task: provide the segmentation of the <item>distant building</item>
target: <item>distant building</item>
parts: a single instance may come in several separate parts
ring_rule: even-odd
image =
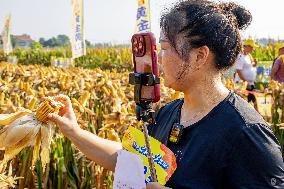
[[[30,36],[26,34],[22,34],[24,35],[13,35],[11,36],[12,40],[13,47],[28,48],[30,48],[32,44],[35,41],[33,40],[32,40]],[[2,37],[0,34],[0,48],[3,48],[3,44]]]
[[[15,47],[28,48],[30,48],[32,44],[35,41],[33,40],[32,40],[30,36],[26,34],[22,34],[24,35],[14,35],[15,45]]]

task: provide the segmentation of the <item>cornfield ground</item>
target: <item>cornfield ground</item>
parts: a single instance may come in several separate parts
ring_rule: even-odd
[[[132,68],[130,49],[124,48],[112,48],[110,49],[88,49],[87,55],[84,60],[80,59],[76,60],[76,67],[66,69],[55,67],[50,67],[50,62],[52,57],[66,57],[71,56],[70,52],[65,49],[37,50],[27,50],[15,49],[13,56],[17,57],[19,64],[11,64],[4,62],[8,58],[0,52],[0,58],[3,62],[0,63],[0,113],[12,113],[22,108],[26,108],[34,112],[44,96],[53,96],[59,94],[63,94],[68,95],[71,99],[80,127],[96,134],[101,137],[116,141],[120,141],[123,134],[129,125],[137,127],[139,125],[136,120],[134,109],[136,104],[133,101],[133,87],[128,84],[128,75]],[[15,185],[20,189],[27,188],[56,188],[60,189],[69,188],[78,188],[82,189],[97,188],[112,188],[113,173],[101,167],[94,162],[89,160],[68,140],[61,135],[55,127],[55,132],[50,148],[50,160],[44,172],[42,168],[41,160],[38,160],[34,169],[30,168],[32,163],[33,155],[33,147],[26,148],[10,161],[5,169],[0,167],[0,188]],[[284,134],[283,130],[284,114],[284,86],[272,81],[263,92],[272,93],[274,101],[272,110],[273,116],[269,121],[273,130],[278,138],[283,150],[284,146]],[[162,86],[161,88],[162,100],[154,107],[157,109],[167,102],[182,97],[182,94]],[[0,159],[3,159],[4,150],[0,151]],[[232,89],[236,89],[233,85]]]

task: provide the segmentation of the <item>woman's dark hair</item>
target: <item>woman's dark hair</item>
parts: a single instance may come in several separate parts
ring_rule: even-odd
[[[189,52],[192,48],[196,48],[206,46],[215,54],[215,62],[218,69],[226,69],[233,65],[237,57],[241,50],[242,45],[239,31],[247,27],[251,23],[252,17],[250,12],[243,7],[231,2],[229,3],[217,3],[206,0],[189,0],[185,1],[181,1],[168,11],[162,15],[160,23],[161,28],[164,34],[180,56],[184,60],[188,59]]]

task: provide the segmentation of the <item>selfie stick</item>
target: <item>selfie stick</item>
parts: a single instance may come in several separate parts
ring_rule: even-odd
[[[155,123],[155,112],[152,108],[151,105],[151,101],[148,101],[142,100],[142,86],[153,86],[160,83],[160,79],[153,74],[131,73],[130,72],[129,79],[130,84],[135,85],[134,88],[134,99],[136,103],[136,116],[139,121],[141,120],[144,122],[143,127],[143,131],[145,139],[146,147],[147,151],[147,155],[150,171],[152,182],[157,182],[157,177],[151,150],[149,138],[148,129],[147,128],[149,124],[151,124]]]

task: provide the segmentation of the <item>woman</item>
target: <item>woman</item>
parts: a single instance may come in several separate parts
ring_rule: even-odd
[[[243,8],[233,3],[216,3],[204,0],[187,0],[179,3],[161,17],[161,45],[160,60],[164,71],[165,85],[179,91],[184,92],[184,98],[172,102],[163,107],[158,113],[156,119],[156,124],[149,127],[149,133],[169,147],[175,154],[177,158],[177,169],[165,186],[172,188],[213,189],[244,188],[248,189],[263,188],[284,188],[284,167],[278,142],[270,129],[260,115],[241,98],[224,87],[221,78],[223,71],[233,65],[241,49],[241,41],[239,30],[244,28],[251,22],[251,14]],[[103,139],[79,128],[69,99],[63,96],[59,96],[54,99],[64,102],[66,106],[60,113],[61,117],[51,113],[49,119],[57,124],[63,134],[67,137],[89,158],[108,169],[115,170],[117,151],[121,149],[121,144]],[[183,132],[177,144],[168,140],[174,124],[179,124],[184,126]],[[147,184],[147,189],[167,188],[156,183]]]

